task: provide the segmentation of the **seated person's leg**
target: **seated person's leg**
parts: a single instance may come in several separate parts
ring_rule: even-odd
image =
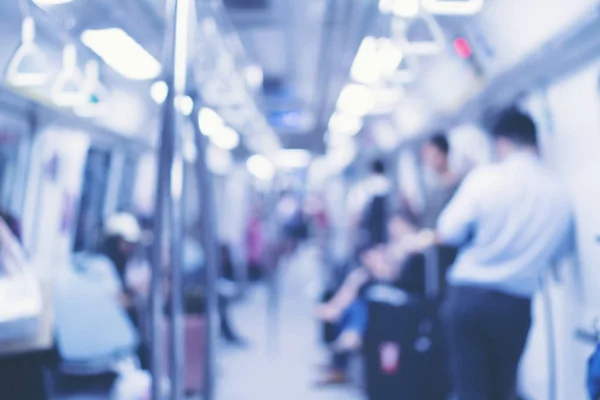
[[[368,318],[367,303],[362,299],[356,299],[347,311],[344,320],[340,327],[340,334],[333,347],[338,351],[345,352],[352,352],[358,350],[362,345],[362,339],[366,331]]]
[[[331,354],[331,364],[329,369],[321,378],[317,380],[316,384],[325,386],[346,383],[347,381],[347,372],[349,364],[351,352],[336,347],[338,343],[345,333],[354,327],[360,328],[360,317],[358,307],[353,303],[350,307],[345,310],[340,319],[336,324],[335,329],[335,334],[333,340],[333,350]]]

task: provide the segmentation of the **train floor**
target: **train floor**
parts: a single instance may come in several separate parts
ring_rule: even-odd
[[[350,385],[342,387],[320,388],[313,384],[318,377],[318,364],[327,360],[327,354],[320,345],[320,329],[313,316],[315,300],[320,292],[321,268],[316,251],[313,247],[307,246],[300,249],[295,256],[281,266],[281,273],[278,280],[278,300],[273,308],[271,290],[268,285],[260,285],[251,289],[246,300],[232,308],[232,318],[236,329],[251,343],[246,349],[224,347],[218,357],[218,400],[357,400],[363,398],[357,385]]]

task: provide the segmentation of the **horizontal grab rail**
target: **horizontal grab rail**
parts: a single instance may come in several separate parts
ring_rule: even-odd
[[[596,344],[600,343],[600,333],[596,331],[591,330],[587,329],[579,328],[575,331],[575,338],[580,341],[583,342],[590,344]]]

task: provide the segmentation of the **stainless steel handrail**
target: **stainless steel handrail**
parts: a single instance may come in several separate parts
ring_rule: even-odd
[[[211,175],[207,167],[206,160],[207,137],[203,135],[197,122],[193,120],[194,135],[198,156],[195,164],[201,205],[201,226],[203,246],[205,253],[205,262],[206,286],[205,295],[207,332],[204,351],[205,362],[204,375],[204,400],[213,400],[215,396],[215,355],[217,335],[218,319],[218,295],[216,289],[220,259],[217,250],[218,246],[216,226],[216,209]],[[195,107],[193,115],[199,115],[201,101],[198,95],[194,93]]]
[[[179,182],[173,180],[173,169],[182,167],[181,153],[178,149],[178,139],[181,135],[182,117],[176,110],[176,99],[184,94],[187,75],[187,59],[181,60],[182,48],[187,38],[187,29],[178,29],[179,19],[189,11],[189,0],[169,0],[166,4],[166,22],[163,61],[163,78],[168,87],[167,97],[163,105],[160,139],[158,177],[155,208],[154,231],[154,239],[152,255],[152,264],[153,268],[151,298],[152,336],[152,356],[151,360],[152,382],[152,400],[162,400],[163,364],[163,274],[165,231],[164,212],[168,212],[170,223],[169,247],[171,280],[171,316],[173,323],[171,327],[170,354],[171,399],[180,400],[183,393],[181,385],[183,360],[181,319],[182,315],[182,306],[180,298],[182,226],[181,193],[172,188],[183,185],[182,176],[178,177]],[[187,48],[182,51],[187,54]]]

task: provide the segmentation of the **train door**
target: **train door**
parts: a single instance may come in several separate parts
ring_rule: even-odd
[[[24,237],[26,246],[33,255],[46,259],[46,265],[50,259],[54,265],[69,259],[71,251],[71,245],[83,175],[83,170],[89,146],[89,138],[84,134],[55,127],[44,130],[36,135],[33,145],[29,176],[27,180],[27,196],[24,213]]]
[[[29,127],[25,120],[12,117],[0,112],[0,210],[11,213],[20,218],[22,210],[23,200],[25,192],[25,183],[28,171],[29,147],[30,149]]]
[[[107,150],[95,148],[91,148],[88,152],[83,181],[76,232],[74,242],[74,251],[91,251],[96,249],[101,238],[105,205],[110,173],[111,153]]]

